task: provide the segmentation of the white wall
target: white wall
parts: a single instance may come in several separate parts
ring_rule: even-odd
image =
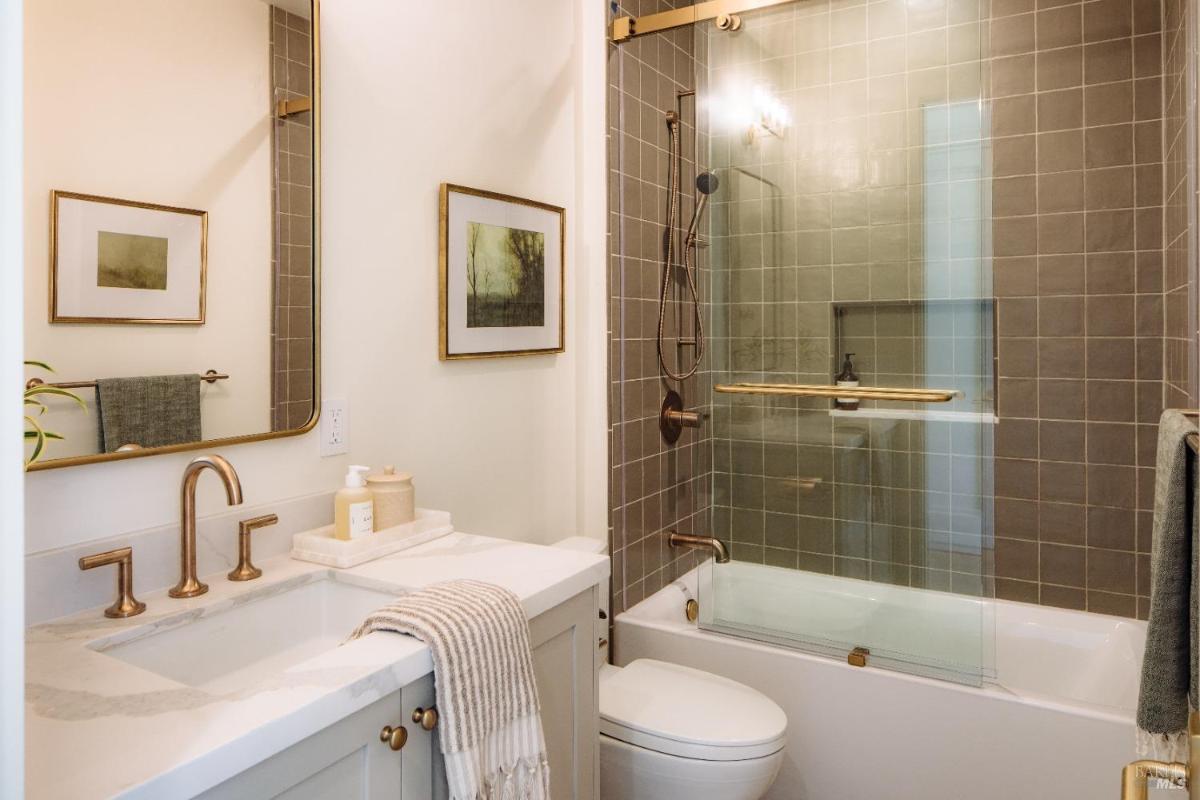
[[[17,399],[21,383],[22,323],[21,297],[22,215],[21,171],[22,33],[20,0],[0,0],[0,798],[19,798],[23,796],[23,721],[24,699],[23,657],[24,623],[24,565],[22,555],[23,504],[21,463],[22,447],[17,432],[21,425]]]
[[[347,397],[351,414],[351,455],[320,460],[315,435],[225,449],[242,476],[247,505],[333,488],[349,463],[392,464],[414,472],[419,505],[450,510],[459,529],[540,543],[575,534],[603,537],[606,531],[604,112],[604,11],[594,0],[521,0],[500,5],[466,0],[421,3],[387,0],[323,0],[322,9],[324,207],[323,382],[325,397]],[[567,207],[567,351],[564,355],[447,363],[437,360],[437,191],[443,180],[542,200]],[[27,524],[27,551],[34,552],[170,522],[178,515],[178,484],[186,454],[36,473],[28,476],[27,501],[37,509]],[[200,513],[212,513],[224,503],[215,480],[201,485]]]
[[[30,358],[51,363],[59,380],[216,371],[230,374],[230,380],[202,387],[202,432],[206,439],[262,432],[271,429],[271,258],[272,254],[270,8],[257,0],[106,0],[56,0],[28,4],[25,16],[26,351]],[[50,191],[56,189],[204,210],[209,213],[207,319],[203,326],[49,324],[47,317]],[[91,412],[85,415],[72,403],[52,402],[43,424],[67,438],[48,444],[47,457],[97,453],[94,392],[82,391]]]

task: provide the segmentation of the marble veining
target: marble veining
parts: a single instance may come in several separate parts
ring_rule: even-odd
[[[211,586],[208,594],[184,600],[166,598],[165,590],[144,595],[147,613],[127,620],[105,619],[97,608],[34,626],[27,631],[26,743],[27,793],[28,798],[183,798],[202,792],[432,671],[429,649],[412,638],[380,633],[341,645],[241,688],[221,692],[184,684],[111,656],[106,651],[221,614],[254,614],[253,604],[323,579],[395,595],[453,577],[471,577],[505,586],[520,596],[530,618],[603,581],[610,573],[607,557],[456,533],[390,557],[343,571],[281,557],[260,561],[265,576],[249,584],[229,582],[219,573],[202,577]]]

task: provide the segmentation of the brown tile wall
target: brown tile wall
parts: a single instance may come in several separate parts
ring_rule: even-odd
[[[685,431],[676,445],[665,445],[658,430],[658,414],[666,389],[678,389],[687,408],[700,408],[708,395],[706,370],[680,385],[660,378],[656,346],[668,161],[665,110],[675,107],[677,90],[693,90],[696,58],[692,30],[684,28],[608,48],[610,437],[610,525],[614,614],[641,600],[695,565],[696,555],[674,552],[666,545],[666,530],[707,534],[712,459],[708,427]],[[684,226],[690,218],[695,171],[694,105],[689,97],[683,103],[684,203],[680,216]],[[678,302],[683,290],[678,281],[671,287],[667,331],[669,338],[679,330],[679,319],[688,319],[688,307]],[[621,5],[619,15],[653,13],[676,5],[654,0],[631,0]]]
[[[1018,0],[996,4],[991,28],[994,125],[994,285],[998,298],[999,422],[995,444],[995,572],[998,597],[1128,616],[1146,614],[1156,422],[1163,406],[1162,30],[1158,3],[1139,0],[1089,0],[1067,3]]]
[[[313,412],[312,242],[313,231],[312,140],[311,113],[305,112],[276,120],[273,129],[274,156],[273,199],[276,226],[273,257],[274,309],[272,324],[273,385],[271,414],[273,430],[296,428],[306,423]],[[310,21],[272,6],[271,47],[274,101],[312,96]]]
[[[1194,230],[1189,230],[1189,221],[1196,218],[1195,195],[1189,193],[1188,180],[1196,168],[1188,159],[1188,133],[1195,120],[1189,120],[1188,97],[1194,94],[1193,77],[1185,67],[1195,59],[1186,32],[1192,21],[1193,5],[1182,0],[1164,0],[1163,60],[1164,246],[1163,290],[1164,294],[1164,364],[1165,402],[1168,407],[1195,408],[1200,400],[1196,370],[1197,357],[1194,310],[1196,306],[1195,251]]]
[[[617,611],[656,589],[684,565],[670,565],[659,533],[673,522],[704,523],[706,471],[714,469],[713,531],[732,540],[736,558],[922,586],[989,593],[992,569],[999,597],[1129,616],[1146,614],[1156,421],[1164,405],[1196,405],[1190,290],[1185,230],[1191,217],[1184,192],[1181,13],[1167,1],[1165,37],[1157,3],[1140,0],[996,0],[989,20],[972,16],[973,2],[949,0],[935,19],[897,3],[811,0],[775,15],[776,25],[749,24],[738,36],[757,42],[758,52],[733,63],[756,62],[757,77],[785,91],[796,124],[789,141],[768,144],[754,167],[776,190],[728,180],[712,211],[714,256],[712,321],[714,374],[758,372],[824,383],[836,370],[830,326],[832,303],[927,299],[930,273],[971,274],[921,251],[924,187],[912,118],[895,117],[902,145],[887,144],[888,118],[933,90],[947,103],[975,95],[991,99],[991,240],[998,372],[994,458],[977,426],[828,420],[808,401],[717,402],[712,409],[716,443],[686,439],[679,449],[662,448],[653,425],[662,388],[655,375],[652,327],[665,167],[664,86],[690,83],[690,35],[652,36],[610,51],[610,190],[614,591]],[[827,143],[847,141],[847,133],[865,137],[863,152],[839,161]],[[982,489],[994,481],[995,507],[977,508]],[[727,56],[719,37],[711,41],[714,68]],[[688,404],[703,402],[699,386],[687,388]],[[876,314],[873,342],[888,347]],[[1164,173],[1168,207],[1164,265]],[[862,127],[847,121],[863,103]],[[687,497],[666,512],[665,497]],[[878,363],[864,369],[900,377]],[[822,477],[810,490],[795,479]],[[888,106],[907,91],[907,106]],[[686,465],[670,476],[666,462]]]

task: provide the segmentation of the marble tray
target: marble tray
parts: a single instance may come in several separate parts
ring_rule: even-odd
[[[453,529],[449,512],[425,509],[416,509],[416,518],[413,522],[381,530],[355,540],[340,540],[333,537],[333,524],[294,535],[291,558],[338,568],[348,568],[401,551],[452,533]]]

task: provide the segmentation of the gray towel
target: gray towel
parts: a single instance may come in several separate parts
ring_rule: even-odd
[[[133,444],[146,448],[201,441],[200,392],[200,376],[196,374],[97,379],[96,397],[99,425],[99,445],[101,452],[114,452],[124,445]]]
[[[1185,436],[1197,430],[1194,422],[1179,411],[1167,410],[1159,421],[1152,542],[1150,611],[1137,714],[1139,752],[1162,761],[1187,761],[1187,727],[1189,707],[1196,708],[1197,690],[1197,595],[1198,585],[1196,504],[1189,501],[1191,483],[1195,480]]]
[[[433,657],[439,735],[451,800],[549,800],[549,772],[526,618],[518,597],[505,588],[477,581],[462,579],[435,584],[403,597],[371,614],[350,637],[357,638],[379,630],[410,634],[429,646]]]

